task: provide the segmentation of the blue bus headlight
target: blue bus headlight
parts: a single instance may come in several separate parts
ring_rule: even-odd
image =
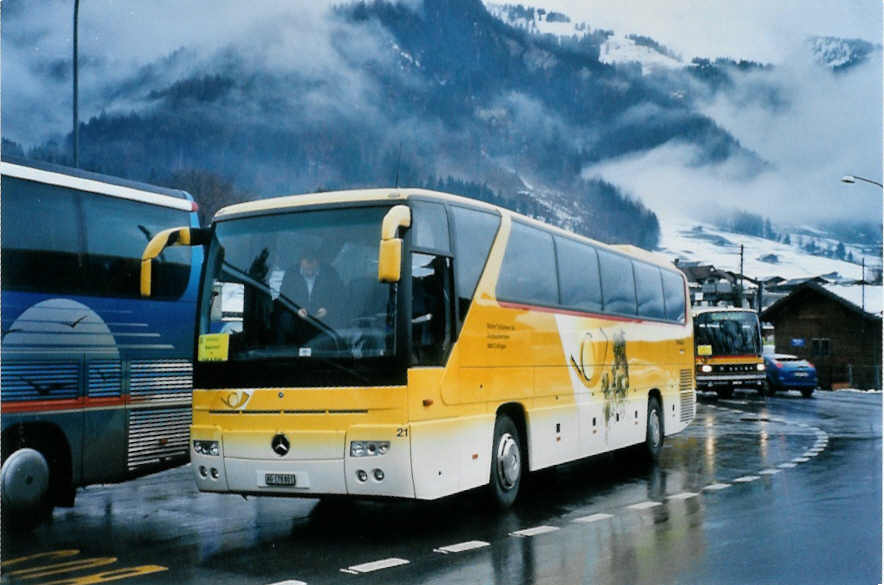
[[[193,440],[193,448],[196,453],[209,456],[219,456],[220,452],[219,441],[199,440]]]

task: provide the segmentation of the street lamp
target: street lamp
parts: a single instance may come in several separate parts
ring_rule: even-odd
[[[841,182],[852,184],[858,181],[862,181],[876,185],[876,186],[884,188],[884,184],[883,186],[882,183],[866,178],[858,176],[852,175],[847,175],[841,178]]]

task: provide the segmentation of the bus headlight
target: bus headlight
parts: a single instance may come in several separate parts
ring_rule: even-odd
[[[351,441],[350,446],[350,457],[363,457],[368,456],[383,455],[387,453],[390,447],[390,441]]]
[[[199,440],[193,440],[193,448],[196,453],[209,456],[219,456],[220,452],[219,441]]]
[[[705,364],[701,366],[701,371],[704,373],[711,373],[712,371],[712,366],[708,364]]]
[[[756,365],[757,371],[761,372],[765,370],[765,366],[763,363],[759,363]]]

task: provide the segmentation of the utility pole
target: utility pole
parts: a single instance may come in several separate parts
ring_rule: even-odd
[[[742,308],[743,306],[743,285],[744,259],[744,247],[742,243],[740,246],[740,265],[738,290],[739,292],[739,307]]]
[[[79,168],[79,134],[78,111],[78,22],[79,0],[74,0],[73,31],[73,161],[74,159],[73,167]]]

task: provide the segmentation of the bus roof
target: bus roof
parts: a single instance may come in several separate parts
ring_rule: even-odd
[[[695,316],[699,314],[705,313],[720,312],[739,312],[757,314],[757,312],[753,309],[742,308],[734,307],[697,307],[692,309],[693,315]]]
[[[236,204],[223,208],[216,213],[215,219],[223,219],[233,216],[271,211],[280,211],[301,207],[319,205],[331,205],[377,201],[404,201],[412,197],[424,197],[485,208],[489,210],[500,210],[495,206],[465,197],[425,189],[391,188],[346,190],[283,196],[257,200]]]
[[[130,180],[55,164],[4,155],[0,164],[2,175],[116,197],[129,199],[192,211],[193,207],[193,198],[188,192]]]
[[[587,242],[596,246],[622,253],[668,269],[677,270],[673,264],[658,254],[630,245],[609,245],[520,214],[510,210],[472,198],[419,188],[381,188],[375,189],[348,190],[284,196],[257,200],[233,205],[220,209],[215,216],[215,220],[222,220],[238,216],[274,211],[281,211],[303,207],[321,205],[334,205],[380,201],[390,202],[405,201],[411,198],[424,198],[485,209],[510,216],[520,221],[531,224],[553,233]]]

